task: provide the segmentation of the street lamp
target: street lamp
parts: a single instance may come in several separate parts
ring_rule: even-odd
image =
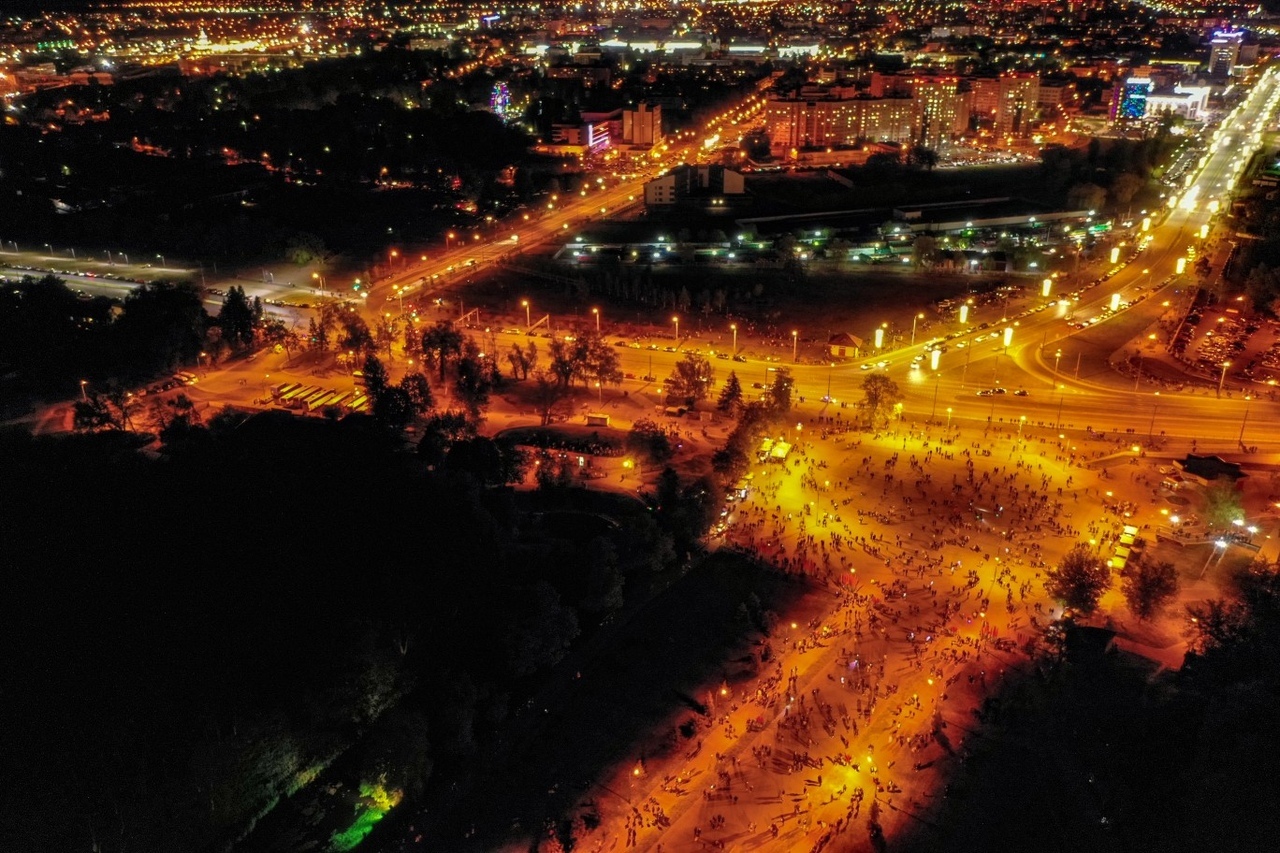
[[[1223,539],[1218,539],[1213,542],[1214,547],[1210,551],[1205,563],[1199,575],[1200,580],[1203,578],[1212,559],[1217,555],[1220,560],[1226,549],[1228,542]]]
[[[1056,387],[1059,376],[1059,364],[1062,354],[1061,348],[1055,352],[1054,371],[1054,384]]]
[[[157,254],[156,256],[160,261],[160,268],[164,268],[166,263],[163,254]]]
[[[531,325],[530,304],[527,299],[521,301],[521,303],[525,310],[526,316],[526,331]]]
[[[793,363],[797,362],[798,348],[798,333],[797,329],[792,331],[793,343]]]
[[[1023,427],[1027,419],[1025,415],[1021,416],[1019,420],[1018,436],[1021,437]]]
[[[446,250],[448,251],[451,246],[452,240],[456,238],[455,232],[450,231],[446,233]]]
[[[913,317],[911,336],[911,344],[914,345],[917,325],[917,321],[924,318],[924,313],[919,313]]]
[[[592,312],[595,318],[595,324],[597,335],[597,337],[600,333],[600,312],[598,308],[591,308]]]
[[[1221,366],[1222,370],[1221,369],[1220,381],[1217,390],[1217,394],[1220,398],[1225,380],[1225,374],[1227,370],[1231,365],[1231,361],[1224,361]]]
[[[678,344],[680,339],[679,330],[679,316],[673,316],[672,321],[674,325],[675,334],[675,338]]]
[[[322,290],[326,289],[326,281],[325,277],[318,272],[313,272],[311,276],[313,280],[318,280],[320,283],[320,287]]]
[[[1238,438],[1238,442],[1242,448],[1244,445],[1243,438],[1244,434],[1249,412],[1249,406],[1252,399],[1252,395],[1246,395],[1244,413]]]
[[[82,396],[82,401],[87,402],[87,391],[86,393],[87,380],[82,379],[79,383]]]
[[[931,369],[934,373],[935,377],[935,389],[929,422],[932,424],[936,413],[936,407],[940,384],[940,374],[939,367],[941,351],[935,348],[931,353]]]
[[[598,381],[594,383],[598,393],[598,405],[602,406],[602,388],[601,383]]]
[[[953,410],[951,406],[946,409],[947,414],[947,418],[946,429],[949,431],[950,424]]]

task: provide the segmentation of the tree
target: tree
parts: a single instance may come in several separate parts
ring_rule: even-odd
[[[522,594],[521,619],[506,630],[507,663],[512,674],[518,677],[529,676],[539,669],[559,662],[567,651],[570,643],[579,633],[578,621],[572,609],[562,604],[558,592],[546,580],[540,580]]]
[[[506,357],[511,366],[511,374],[513,378],[522,379],[527,378],[529,368],[525,358],[524,351],[517,342],[512,344],[511,348]]]
[[[232,285],[225,296],[219,313],[218,322],[222,329],[224,339],[237,349],[249,346],[253,341],[254,325],[253,308],[246,296],[242,286]]]
[[[714,368],[707,358],[698,353],[688,352],[680,361],[676,362],[668,384],[672,394],[692,402],[704,399],[708,396],[714,381]]]
[[[939,164],[939,156],[935,150],[919,145],[915,145],[909,151],[907,157],[907,164],[913,168],[931,171]]]
[[[493,387],[491,371],[486,358],[476,354],[469,353],[457,359],[456,368],[455,393],[473,419],[477,419],[489,402],[490,393]]]
[[[463,335],[450,320],[441,320],[423,333],[422,342],[423,356],[432,360],[439,370],[439,381],[443,383],[445,379],[446,364],[449,358],[459,355],[462,351]]]
[[[547,426],[558,415],[567,395],[567,389],[551,371],[545,369],[534,372],[534,387],[533,398],[536,409],[541,418],[542,425]]]
[[[369,397],[376,401],[386,390],[389,386],[389,377],[385,367],[377,356],[371,354],[366,357],[362,369],[365,387]]]
[[[434,404],[433,395],[429,384],[424,374],[413,372],[406,375],[402,380],[399,387],[407,394],[410,406],[415,415],[422,416],[431,410]]]
[[[938,251],[937,239],[927,234],[921,234],[914,239],[912,246],[912,264],[917,269],[932,265],[937,257]]]
[[[375,349],[375,344],[373,336],[366,322],[360,314],[354,311],[346,311],[341,313],[339,323],[341,330],[341,336],[338,340],[340,349],[360,353],[372,353]]]
[[[792,391],[794,384],[789,368],[782,367],[774,370],[774,378],[767,391],[767,405],[770,412],[776,414],[782,414],[790,411],[792,404]]]
[[[1141,620],[1147,620],[1158,614],[1165,604],[1177,594],[1179,587],[1179,579],[1174,565],[1169,561],[1153,562],[1142,558],[1128,563],[1121,573],[1121,591],[1131,612]]]
[[[1090,545],[1081,542],[1071,549],[1056,567],[1049,568],[1046,572],[1045,588],[1049,595],[1071,609],[1086,615],[1094,612],[1101,597],[1111,585],[1110,569],[1097,556]]]
[[[1236,490],[1234,481],[1226,477],[1217,477],[1205,490],[1205,518],[1213,526],[1225,528],[1231,527],[1235,521],[1244,519],[1244,513],[1240,493]]]
[[[297,232],[288,239],[285,251],[286,258],[292,263],[302,266],[317,260],[323,260],[325,253],[325,246],[323,240],[314,234],[307,232]]]
[[[640,418],[634,422],[625,439],[625,446],[628,452],[646,457],[649,461],[661,463],[667,461],[673,453],[669,438],[665,430],[651,418]]]
[[[861,406],[867,414],[868,420],[874,427],[882,415],[886,416],[902,398],[902,393],[897,383],[881,373],[873,373],[865,378],[862,383],[863,395]]]
[[[394,431],[402,429],[412,421],[415,414],[408,392],[400,386],[385,386],[376,396],[372,396],[373,402],[372,413],[374,418],[389,429]]]
[[[1135,196],[1145,185],[1145,180],[1140,176],[1130,172],[1126,172],[1117,176],[1111,185],[1109,192],[1116,208],[1127,207]]]
[[[79,431],[96,431],[106,428],[118,428],[114,417],[103,397],[95,393],[90,393],[87,400],[75,402],[73,406],[73,428]]]
[[[549,347],[551,361],[548,370],[562,388],[567,389],[578,369],[573,361],[573,352],[566,342],[553,338]]]
[[[574,368],[574,376],[587,384],[597,382],[603,385],[618,385],[623,377],[620,367],[620,360],[615,348],[608,345],[601,335],[591,331],[577,336],[571,349],[570,358]]]
[[[1081,210],[1096,210],[1102,207],[1106,198],[1106,191],[1101,187],[1092,183],[1082,183],[1072,187],[1068,193],[1067,203],[1070,208]]]
[[[735,371],[731,371],[719,396],[717,407],[719,411],[729,414],[736,414],[743,404],[743,390]]]

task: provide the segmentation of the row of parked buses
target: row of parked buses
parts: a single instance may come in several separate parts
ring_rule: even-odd
[[[309,413],[321,411],[328,407],[337,407],[345,413],[367,410],[369,404],[366,393],[361,389],[350,391],[336,391],[320,386],[297,383],[283,383],[272,387],[271,392],[273,400],[277,406]]]

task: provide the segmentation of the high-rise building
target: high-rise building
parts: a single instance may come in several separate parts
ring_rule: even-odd
[[[662,123],[662,109],[660,105],[651,105],[642,102],[635,110],[624,110],[622,114],[622,138],[625,143],[638,146],[651,146],[660,142],[663,138]]]
[[[1208,71],[1211,78],[1224,80],[1231,76],[1232,70],[1237,63],[1244,35],[1243,31],[1228,32],[1216,31],[1210,43],[1208,58]]]
[[[765,121],[774,153],[803,148],[832,145],[850,145],[865,141],[910,144],[919,138],[920,112],[917,100],[909,97],[861,97],[816,99],[808,98],[778,98],[770,100],[765,111]]]
[[[918,143],[924,147],[943,153],[950,148],[952,139],[967,126],[969,117],[966,100],[959,96],[959,78],[952,76],[914,76],[907,78],[907,87],[920,109],[920,128]]]
[[[1121,82],[1117,83],[1113,91],[1111,110],[1111,118],[1116,121],[1134,121],[1143,119],[1147,115],[1148,99],[1153,88],[1153,82],[1150,78],[1131,77]]]
[[[1037,109],[1040,84],[1039,77],[1032,73],[1012,72],[993,77],[981,77],[972,79],[973,113],[978,119],[991,122],[998,136],[1027,136]]]

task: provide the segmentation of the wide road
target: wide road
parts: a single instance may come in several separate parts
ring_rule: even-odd
[[[732,135],[753,124],[765,102],[763,93],[757,92],[726,106],[696,129],[678,132],[643,165],[634,165],[588,185],[578,193],[553,196],[544,207],[492,224],[487,238],[467,242],[465,235],[447,242],[445,249],[428,255],[428,260],[413,264],[374,284],[367,299],[372,311],[380,311],[401,292],[415,293],[421,288],[466,273],[477,272],[506,255],[551,240],[564,240],[579,225],[608,216],[615,217],[642,202],[645,182],[679,164],[696,161],[698,153],[715,144],[722,135]]]
[[[1173,301],[1190,297],[1181,287],[1192,285],[1188,258],[1186,276],[1177,276],[1177,265],[1200,240],[1200,228],[1212,219],[1219,200],[1223,205],[1280,101],[1280,80],[1270,71],[1262,77],[1249,98],[1221,123],[1212,149],[1181,189],[1176,205],[1154,216],[1148,231],[1138,229],[1118,261],[1124,266],[1104,283],[1083,286],[1076,296],[1053,292],[1045,298],[1037,286],[1030,297],[973,311],[965,328],[956,323],[935,372],[922,348],[926,340],[859,360],[832,365],[792,364],[787,352],[777,362],[754,358],[746,364],[713,357],[719,380],[735,369],[748,393],[760,393],[752,384],[771,382],[770,368],[788,366],[796,380],[796,393],[809,399],[832,398],[828,414],[842,413],[840,403],[861,400],[861,382],[875,370],[883,370],[905,390],[903,417],[910,420],[1001,421],[1109,433],[1132,431],[1134,441],[1162,435],[1197,438],[1201,448],[1232,449],[1243,443],[1280,451],[1280,435],[1266,429],[1280,411],[1270,399],[1247,399],[1239,381],[1228,376],[1222,394],[1208,384],[1177,391],[1134,381],[1111,370],[1108,357],[1144,335]],[[636,376],[666,377],[683,352],[731,349],[728,330],[718,340],[682,338],[676,352],[674,335],[652,341],[656,349],[619,348],[623,371]],[[660,384],[634,379],[623,383],[628,393],[649,393],[655,402],[661,398]],[[497,332],[499,352],[526,336]],[[1071,324],[1097,317],[1098,321],[1082,330]],[[1128,307],[1109,311],[1113,299]],[[1012,329],[1009,347],[1004,340],[1006,328]],[[1251,385],[1249,395],[1268,389]],[[979,397],[987,389],[1005,390]]]

